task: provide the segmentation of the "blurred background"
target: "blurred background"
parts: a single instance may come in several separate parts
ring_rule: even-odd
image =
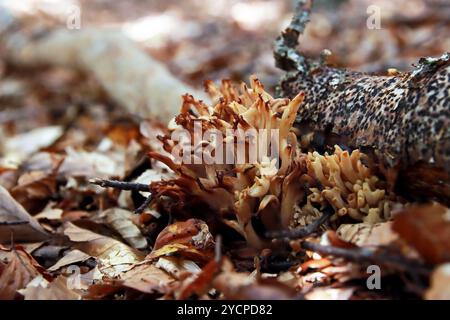
[[[246,79],[248,75],[256,72],[271,87],[277,82],[280,73],[275,69],[272,54],[272,42],[289,21],[295,1],[289,0],[182,0],[128,0],[124,1],[100,0],[1,0],[0,3],[18,13],[53,17],[60,21],[61,27],[65,26],[68,13],[75,7],[80,9],[81,28],[96,26],[120,30],[133,40],[140,43],[148,53],[168,66],[172,72],[183,80],[197,86],[205,79],[219,79],[223,78]],[[317,57],[322,49],[328,48],[335,54],[330,61],[338,66],[371,72],[382,72],[391,67],[406,71],[420,57],[440,54],[450,49],[450,0],[317,0],[306,32],[301,41],[300,49],[307,55]],[[367,28],[367,21],[374,9],[379,8],[381,29],[371,29]]]

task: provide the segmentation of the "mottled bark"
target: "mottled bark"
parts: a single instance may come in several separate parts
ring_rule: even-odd
[[[450,197],[450,55],[447,53],[438,58],[422,58],[412,72],[380,76],[329,67],[324,61],[328,53],[326,50],[318,62],[301,55],[296,49],[298,45],[298,37],[303,31],[307,22],[311,8],[311,1],[299,0],[293,20],[287,29],[275,42],[275,58],[278,66],[287,72],[280,81],[278,95],[292,98],[300,91],[305,92],[305,101],[298,111],[296,126],[304,140],[309,133],[310,147],[324,149],[336,143],[349,148],[359,148],[371,154],[374,161],[392,184],[405,196],[413,195],[417,198],[427,200],[434,198],[448,204]]]

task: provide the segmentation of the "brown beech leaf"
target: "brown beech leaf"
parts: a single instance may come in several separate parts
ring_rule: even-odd
[[[25,300],[81,300],[81,294],[75,290],[73,290],[68,287],[68,277],[60,276],[51,282],[48,281],[41,276],[38,276],[31,281],[24,289],[18,291],[23,295]]]
[[[198,219],[191,219],[181,222],[177,222],[168,226],[160,232],[156,240],[153,251],[148,256],[149,259],[154,259],[162,256],[178,254],[194,261],[207,262],[214,256],[214,246],[215,246],[213,238],[206,223]]]
[[[137,291],[145,294],[156,295],[158,296],[170,293],[177,287],[177,280],[151,263],[145,262],[134,265],[130,270],[120,275],[120,278],[116,279],[106,279],[101,283],[91,285],[88,290],[88,295],[85,297],[92,299],[102,299],[114,296],[112,295],[119,291]]]
[[[192,279],[188,279],[191,280],[186,283],[178,293],[177,299],[184,300],[195,294],[198,296],[205,294],[210,288],[212,284],[212,281],[217,274],[220,270],[220,266],[216,259],[212,260],[204,266],[200,273],[194,275]]]
[[[425,260],[430,263],[437,264],[450,261],[450,221],[447,208],[438,204],[428,205],[412,206],[404,210],[398,215],[394,221],[393,228],[406,242],[416,249]]]
[[[0,222],[10,222],[21,221],[26,222],[25,224],[13,225],[0,225],[0,243],[9,243],[12,236],[15,241],[34,242],[48,239],[49,236],[39,223],[10,195],[6,189],[0,186]]]
[[[5,146],[5,152],[8,158],[16,160],[15,162],[21,162],[27,158],[28,156],[42,148],[47,147],[54,143],[63,133],[63,128],[60,126],[51,126],[47,127],[43,127],[31,130],[31,131],[17,135],[7,140]]]
[[[120,279],[123,280],[123,286],[137,290],[141,292],[150,294],[155,293],[167,293],[170,289],[170,285],[176,281],[173,277],[164,271],[156,267],[155,265],[147,263],[141,263],[143,264],[138,264],[128,271],[121,275]]]
[[[16,246],[16,249],[8,250],[0,248],[0,258],[3,262],[3,269],[0,275],[0,300],[9,300],[17,297],[17,290],[23,288],[33,279],[37,276],[43,275],[49,279],[52,279],[46,272],[44,268],[39,265],[30,254],[28,254],[21,246]]]
[[[97,177],[102,177],[106,178],[114,176],[124,176],[124,159],[117,160],[114,154],[106,154],[99,152],[78,151],[70,147],[66,149],[67,155],[64,161],[61,165],[58,171],[58,174],[66,177],[85,177],[90,178]]]
[[[103,211],[104,221],[121,235],[124,240],[131,246],[136,249],[143,249],[147,247],[147,240],[142,234],[138,227],[134,224],[132,219],[134,215],[132,212],[119,208],[113,208]]]
[[[191,275],[200,273],[202,269],[194,262],[190,260],[180,257],[171,257],[167,256],[165,257],[160,257],[155,265],[157,267],[162,270],[163,270],[175,278],[181,280]]]
[[[214,288],[223,293],[226,299],[237,300],[284,300],[300,298],[295,289],[285,284],[274,279],[269,278],[255,279],[251,277],[247,273],[229,272],[221,272],[213,281]]]
[[[64,225],[64,233],[74,244],[72,247],[82,251],[89,255],[97,258],[99,263],[99,270],[104,274],[112,278],[113,278],[130,269],[136,263],[143,260],[143,255],[138,251],[115,239],[95,233],[89,230],[78,227],[69,222]]]
[[[11,194],[19,201],[25,205],[26,202],[35,199],[46,199],[55,194],[57,190],[56,175],[42,171],[30,171],[32,172],[27,172],[20,176],[18,180],[18,185],[11,190]]]
[[[75,249],[70,251],[66,254],[52,266],[47,270],[50,271],[56,271],[62,267],[86,261],[87,259],[91,258],[91,256],[79,250]]]

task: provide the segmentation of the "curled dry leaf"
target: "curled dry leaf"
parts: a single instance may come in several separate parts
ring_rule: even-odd
[[[220,269],[220,263],[214,259],[207,263],[199,273],[192,276],[185,281],[181,289],[178,293],[177,298],[183,300],[188,298],[194,294],[200,296],[207,292],[211,288],[214,277],[219,273]]]
[[[444,263],[450,261],[450,225],[449,210],[444,206],[437,204],[413,206],[407,208],[398,215],[394,221],[393,228],[400,236],[404,240],[419,252],[422,257],[428,262],[434,264]]]
[[[54,208],[47,206],[43,211],[33,217],[38,220],[42,219],[53,220],[61,220],[64,211],[62,209]]]
[[[172,276],[177,279],[182,279],[190,275],[194,274],[198,274],[201,270],[199,266],[195,262],[183,258],[171,257],[160,257],[155,265],[155,266],[165,271]]]
[[[95,233],[89,230],[80,228],[69,222],[64,225],[64,233],[74,244],[72,247],[82,251],[89,255],[97,258],[99,263],[99,270],[104,274],[112,278],[113,278],[130,269],[136,263],[143,260],[143,255],[139,252],[123,243],[112,238]]]
[[[56,193],[57,188],[56,177],[53,173],[48,173],[44,171],[33,171],[25,173],[19,177],[18,181],[18,185],[14,187],[11,191],[12,195],[22,203],[28,200],[33,199],[44,199],[49,197]]]
[[[0,225],[0,243],[5,243],[10,241],[13,236],[15,241],[31,242],[44,240],[48,238],[49,236],[39,223],[12,197],[6,189],[0,186],[0,222],[10,222],[21,221],[26,222],[25,224],[15,225]]]
[[[38,276],[31,281],[24,289],[18,291],[23,295],[25,300],[81,300],[81,294],[75,290],[70,289],[68,286],[68,278],[61,276],[58,277],[51,282],[48,281],[41,276]]]
[[[94,152],[78,151],[71,148],[66,148],[67,155],[58,172],[58,174],[65,176],[93,178],[94,177],[104,177],[104,178],[116,176],[122,177],[124,174],[124,155],[119,159],[114,159],[118,156],[114,154],[105,154],[98,152]]]
[[[40,266],[31,255],[26,252],[22,247],[18,246],[13,250],[0,249],[0,259],[3,265],[0,269],[3,269],[0,274],[0,300],[9,300],[17,297],[17,290],[24,288],[31,280],[38,276],[43,275],[49,279],[52,279],[45,271],[45,269]]]
[[[125,241],[131,246],[136,249],[143,249],[147,247],[147,241],[136,224],[133,223],[132,219],[134,215],[132,212],[123,209],[117,208],[113,208],[106,210],[103,214],[105,222],[120,234]]]
[[[450,263],[446,263],[437,267],[433,273],[431,277],[431,285],[425,294],[425,298],[431,300],[450,300]]]
[[[21,134],[7,140],[5,145],[6,157],[9,161],[13,161],[16,163],[21,163],[28,156],[42,148],[47,147],[51,145],[61,136],[63,132],[63,128],[60,126],[50,126],[32,130],[28,132]]]
[[[170,289],[170,285],[176,281],[172,276],[152,264],[147,263],[143,263],[134,266],[133,268],[121,275],[120,279],[123,280],[122,285],[126,287],[130,288],[146,293],[150,294],[155,293],[167,293]]]
[[[206,223],[198,219],[191,219],[181,222],[177,222],[168,226],[160,232],[156,240],[153,251],[149,254],[148,259],[154,259],[164,256],[176,254],[185,257],[194,261],[205,262],[209,261],[214,255],[214,246],[215,246],[213,238]]]
[[[263,279],[254,279],[245,273],[231,272],[221,272],[213,281],[214,287],[222,293],[226,299],[239,300],[286,300],[299,298],[297,292],[291,287],[272,278]]]
[[[109,279],[98,284],[91,285],[89,288],[88,298],[101,299],[111,295],[119,291],[129,289],[152,295],[161,295],[170,293],[177,282],[172,276],[148,262],[144,262],[135,265],[129,270],[120,275],[120,279]]]
[[[75,249],[70,251],[66,254],[52,266],[46,270],[51,271],[56,271],[62,267],[77,263],[83,262],[90,258],[91,258],[91,256],[79,250]]]

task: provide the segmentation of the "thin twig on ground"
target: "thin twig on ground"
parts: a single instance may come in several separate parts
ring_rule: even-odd
[[[133,213],[140,214],[145,211],[145,210],[149,205],[153,199],[152,194],[150,194],[144,201]]]
[[[89,181],[92,184],[98,185],[104,188],[109,187],[120,190],[139,191],[149,192],[150,190],[149,185],[145,184],[137,183],[133,182],[129,182],[114,180],[93,179]]]
[[[371,263],[388,267],[390,267],[397,270],[425,276],[429,276],[432,270],[432,269],[416,260],[411,259],[381,248],[364,248],[360,247],[356,248],[345,248],[322,245],[318,243],[308,241],[304,241],[302,244],[303,249],[304,249],[316,252],[322,255],[338,257],[344,258],[344,259],[358,263]]]
[[[325,211],[321,216],[311,223],[303,227],[294,229],[283,230],[271,232],[268,232],[266,235],[271,238],[283,238],[287,240],[303,238],[313,233],[324,223],[331,217],[333,213],[329,211]]]
[[[20,220],[18,221],[0,221],[0,226],[9,226],[22,225],[30,223],[27,221],[22,221]]]

